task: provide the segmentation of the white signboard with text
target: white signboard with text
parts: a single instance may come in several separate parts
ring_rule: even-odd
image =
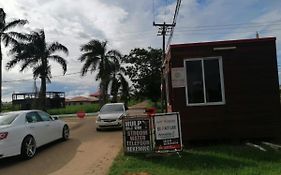
[[[166,113],[162,114],[157,114],[154,116],[155,134],[155,149],[156,151],[175,150],[180,150],[182,149],[182,145],[181,130],[179,113]]]
[[[183,67],[180,67],[176,68],[172,68],[171,71],[171,75],[172,87],[174,88],[185,87],[185,74],[184,69]]]

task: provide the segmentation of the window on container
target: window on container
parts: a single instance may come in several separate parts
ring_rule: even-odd
[[[220,104],[224,103],[223,97],[221,64],[219,58],[209,58],[205,59],[199,59],[187,60],[185,63],[186,68],[187,92],[187,104],[193,105],[200,104]]]
[[[204,103],[204,93],[203,82],[202,69],[202,65],[201,60],[197,60],[199,61],[187,61],[186,64],[187,85],[188,93],[188,103]]]

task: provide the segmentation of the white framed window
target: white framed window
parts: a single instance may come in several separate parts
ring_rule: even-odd
[[[186,93],[186,102],[187,106],[215,105],[221,105],[225,104],[224,85],[223,77],[222,58],[220,57],[205,57],[203,58],[199,58],[185,59],[184,64],[186,79],[186,87],[185,85]]]

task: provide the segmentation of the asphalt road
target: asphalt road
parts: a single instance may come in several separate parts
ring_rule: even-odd
[[[95,117],[86,117],[85,119],[69,118],[65,119],[69,125],[71,130],[71,135],[69,140],[65,142],[61,141],[57,141],[39,148],[37,154],[33,159],[24,161],[17,157],[8,158],[4,159],[0,159],[0,175],[106,175],[114,159],[122,147],[123,140],[122,139],[122,130],[112,130],[97,132],[95,126]],[[145,106],[146,106],[147,102],[142,102],[130,108],[128,112],[129,116],[139,115],[143,115]]]
[[[57,141],[42,147],[38,151],[36,156],[30,160],[24,161],[17,157],[8,158],[0,160],[0,175],[50,175],[80,175],[95,174],[99,175],[106,174],[113,160],[120,150],[122,146],[122,131],[116,130],[97,132],[95,129],[95,117],[90,117],[82,120],[72,119],[67,119],[71,129],[71,135],[69,140],[65,142],[61,141]]]

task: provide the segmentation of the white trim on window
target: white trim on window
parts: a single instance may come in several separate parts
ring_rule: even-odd
[[[224,80],[223,69],[222,56],[216,56],[214,57],[206,57],[196,58],[184,59],[185,80],[186,84],[185,87],[186,105],[189,106],[200,106],[217,105],[223,105],[226,103],[225,100]],[[188,90],[186,70],[187,67],[186,62],[188,62],[189,61],[201,61],[202,70],[203,82],[204,101],[204,103],[189,103],[188,98]],[[204,67],[204,63],[203,60],[209,60],[211,59],[217,59],[219,62],[220,79],[221,85],[221,89],[222,101],[220,102],[207,102],[206,95],[205,79],[205,75],[204,71],[205,71]]]

